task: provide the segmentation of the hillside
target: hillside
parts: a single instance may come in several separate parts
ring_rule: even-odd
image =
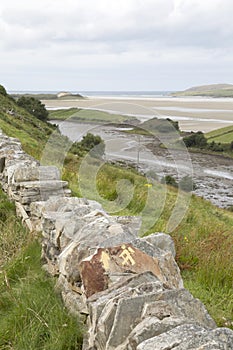
[[[37,159],[39,159],[41,155],[43,149],[50,136],[55,129],[53,125],[42,121],[38,119],[30,114],[24,109],[20,107],[16,104],[15,100],[9,96],[5,96],[0,93],[0,129],[5,133],[10,136],[18,138],[22,143],[23,147],[26,152],[30,154]],[[57,137],[61,142],[67,142],[64,137],[58,134]]]
[[[68,92],[60,92],[56,94],[54,93],[38,93],[34,92],[36,93],[29,93],[11,94],[11,98],[12,96],[15,100],[16,99],[23,96],[28,97],[32,97],[36,98],[40,100],[55,100],[74,99],[82,99],[86,98],[84,97],[80,94],[75,94]]]
[[[181,223],[171,234],[176,244],[177,254],[177,261],[182,271],[185,285],[193,294],[204,302],[209,312],[219,325],[233,327],[232,321],[233,317],[232,310],[233,296],[232,292],[233,246],[232,228],[233,224],[233,213],[217,208],[201,198],[192,195],[189,208]],[[6,134],[20,139],[26,151],[39,159],[40,154],[51,133],[54,129],[51,125],[41,122],[17,106],[13,100],[0,94],[0,126]],[[148,185],[152,186],[155,204],[160,201],[159,194],[163,189],[161,184],[153,180],[148,184],[148,180],[133,169],[125,169],[106,164],[101,166],[96,179],[98,190],[101,196],[109,201],[114,201],[117,196],[117,185],[120,180],[126,179],[134,185],[134,194],[132,199],[120,215],[140,215],[148,198]],[[163,210],[155,224],[148,233],[157,232],[166,232],[167,223],[177,199],[177,189],[167,186],[166,201]],[[64,166],[64,176],[69,182],[74,194],[79,195],[77,168],[82,159],[69,153]],[[31,285],[31,273],[29,277],[24,275],[19,281],[20,287]],[[25,266],[21,257],[23,253],[20,248],[17,254],[20,265],[18,262],[18,271]],[[27,268],[32,272],[31,267],[32,259],[27,259]],[[14,253],[9,261],[11,266],[15,266]],[[10,228],[6,227],[2,216],[2,227],[10,232]],[[23,309],[17,310],[20,318],[23,314]],[[43,298],[49,298],[47,290]],[[26,257],[30,256],[31,252],[26,251]],[[7,285],[3,293],[7,293]],[[11,300],[11,305],[15,302]],[[90,188],[90,196],[92,195]]]
[[[233,97],[233,85],[231,84],[213,84],[209,85],[205,85],[193,87],[183,91],[179,91],[171,94],[175,97],[189,96],[218,97]]]

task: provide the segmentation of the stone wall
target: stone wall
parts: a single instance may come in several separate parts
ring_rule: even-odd
[[[195,298],[184,288],[179,269],[175,261],[175,246],[170,236],[162,233],[156,233],[144,238],[138,238],[140,218],[134,217],[110,217],[97,202],[81,198],[72,198],[66,182],[61,180],[58,168],[41,166],[38,162],[22,151],[20,141],[0,134],[0,180],[3,189],[16,204],[17,212],[31,231],[42,232],[42,257],[46,270],[57,278],[57,283],[66,306],[72,312],[82,316],[87,325],[87,331],[84,339],[83,350],[126,349],[131,350],[206,349],[233,349],[233,332],[226,328],[217,328],[201,302]]]

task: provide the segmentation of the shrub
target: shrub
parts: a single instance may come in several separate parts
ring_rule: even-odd
[[[71,148],[71,152],[80,156],[83,156],[85,153],[90,152],[90,155],[95,158],[101,158],[104,154],[105,150],[105,146],[104,142],[100,136],[97,136],[90,133],[87,133],[80,142],[74,142]]]
[[[5,88],[1,85],[0,86],[0,94],[4,95],[2,96],[7,96],[7,93]]]
[[[187,148],[188,147],[192,147],[205,148],[207,145],[207,140],[204,135],[201,131],[196,132],[198,133],[193,133],[189,136],[184,137],[183,140]]]
[[[161,182],[162,184],[166,184],[174,187],[178,187],[178,185],[175,179],[175,178],[170,175],[167,175],[161,179]]]
[[[17,101],[18,106],[22,107],[23,108],[29,112],[31,114],[37,118],[43,121],[47,121],[48,115],[49,114],[45,107],[45,105],[43,104],[37,99],[33,97],[29,97],[21,96]]]
[[[224,149],[221,143],[217,143],[214,141],[213,141],[208,145],[208,149],[209,149],[216,152],[223,152],[224,150]]]

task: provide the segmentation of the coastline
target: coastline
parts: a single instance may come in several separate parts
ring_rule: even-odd
[[[233,99],[227,98],[229,99],[197,98],[170,98],[166,97],[160,98],[136,98],[128,97],[124,98],[120,97],[106,97],[93,97],[82,100],[42,100],[42,103],[49,109],[72,108],[79,108],[92,110],[100,110],[105,111],[111,114],[116,113],[131,116],[136,116],[141,122],[154,117],[163,118],[170,118],[179,121],[180,128],[185,131],[199,131],[207,132],[227,126],[233,125]]]

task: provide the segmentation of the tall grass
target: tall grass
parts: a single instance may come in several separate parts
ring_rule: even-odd
[[[176,259],[181,270],[185,285],[191,292],[196,297],[200,298],[204,303],[212,316],[219,326],[225,326],[233,328],[233,239],[233,213],[216,207],[209,202],[201,198],[192,195],[188,209],[183,219],[179,225],[174,231],[170,233],[175,242],[177,253]],[[101,163],[95,179],[98,191],[98,195],[103,199],[103,204],[107,203],[105,210],[112,209],[111,203],[120,199],[117,190],[117,183],[125,178],[133,187],[133,194],[127,205],[121,211],[113,213],[120,215],[140,215],[146,203],[148,194],[147,187],[148,180],[133,169],[123,169],[112,165],[106,164],[101,167]],[[162,210],[159,210],[159,205],[163,199],[164,191],[164,186],[154,180],[148,185],[152,186],[153,196],[151,203],[151,209],[150,216],[144,227],[149,224],[150,229],[142,234],[149,234],[153,232],[167,232],[167,223],[171,215],[177,196],[177,189],[167,186],[166,198]],[[77,174],[79,165],[78,160],[76,163],[69,160],[66,165],[71,171],[65,172],[66,178],[70,183],[75,195],[80,195],[80,191]],[[83,186],[89,199],[97,199],[92,187],[89,187],[88,177],[83,179]],[[88,164],[86,171],[91,174],[92,170],[91,164]]]
[[[81,349],[83,328],[80,321],[75,317],[69,315],[63,304],[59,294],[54,293],[55,280],[47,276],[43,270],[41,264],[41,245],[39,241],[29,235],[19,221],[15,216],[14,205],[7,200],[4,194],[0,191],[0,213],[1,217],[0,224],[1,228],[0,245],[0,316],[0,350],[10,349],[19,350],[77,350]]]
[[[80,325],[77,326],[77,321],[67,315],[58,296],[54,294],[54,282],[46,277],[41,269],[40,258],[40,244],[29,236],[15,216],[14,206],[0,191],[0,291],[1,295],[0,304],[0,349],[80,349]],[[212,316],[219,325],[232,327],[233,317],[233,258],[233,213],[215,207],[210,203],[193,195],[188,210],[182,221],[176,229],[170,233],[176,244],[177,255],[176,259],[181,269],[185,285],[194,295],[202,300]],[[53,128],[47,124],[39,122],[18,107],[13,102],[0,95],[0,127],[10,136],[18,137],[22,143],[25,151],[39,159]],[[147,186],[147,180],[133,169],[124,169],[107,164],[99,168],[96,179],[97,188],[100,196],[107,202],[116,201],[118,197],[117,184],[120,180],[127,179],[133,188],[133,194],[126,206],[116,214],[127,215],[139,215],[144,207],[148,197]],[[163,200],[164,187],[154,180],[153,185],[153,198],[151,202],[151,215],[148,219],[150,224],[154,222],[146,234],[159,231],[166,232],[167,228],[167,223],[177,198],[177,190],[168,186],[164,206],[160,212],[156,204]],[[79,185],[78,176],[81,160],[72,154],[67,155],[63,170],[63,178],[68,180],[73,193],[78,196],[82,195]],[[88,199],[92,199],[93,193],[87,186]],[[14,110],[15,116],[10,115],[6,110]],[[52,157],[57,156],[55,148]],[[55,345],[58,338],[61,345]]]

